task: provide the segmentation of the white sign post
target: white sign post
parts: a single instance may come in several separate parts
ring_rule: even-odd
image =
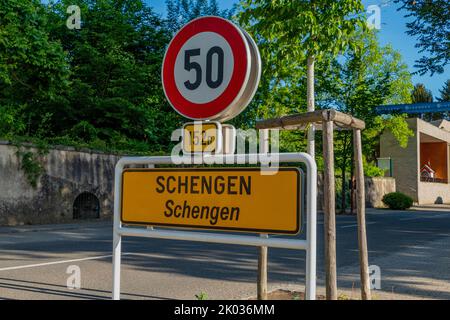
[[[112,296],[115,301],[120,299],[121,246],[122,236],[154,238],[215,243],[232,244],[259,247],[263,246],[289,249],[306,250],[306,299],[314,300],[316,296],[316,212],[317,190],[317,169],[315,161],[307,153],[283,153],[278,155],[280,163],[287,163],[300,162],[306,164],[306,195],[307,229],[306,240],[298,239],[274,238],[268,238],[257,236],[227,234],[220,232],[209,233],[192,231],[170,230],[157,228],[145,229],[123,225],[121,219],[122,172],[128,165],[147,165],[151,166],[165,164],[172,164],[171,157],[167,156],[157,157],[126,157],[119,160],[115,168],[114,207],[113,246],[113,292]],[[238,163],[238,156],[242,159],[243,155],[212,155],[202,157],[203,159],[208,158],[208,162],[227,163]],[[261,162],[265,161],[266,154],[245,155],[247,160],[256,157]],[[191,164],[196,163],[190,155],[182,159],[183,164]]]

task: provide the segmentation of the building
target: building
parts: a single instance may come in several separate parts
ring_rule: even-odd
[[[420,205],[427,204],[433,204],[450,203],[450,186],[449,182],[450,172],[450,122],[445,120],[434,121],[430,123],[417,118],[407,119],[410,129],[414,131],[414,136],[409,139],[407,148],[402,148],[391,133],[387,131],[382,134],[380,141],[380,158],[391,158],[391,176],[395,178],[397,191],[404,193],[412,197],[416,203]]]

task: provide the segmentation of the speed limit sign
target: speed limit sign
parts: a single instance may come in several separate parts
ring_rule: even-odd
[[[234,117],[244,110],[255,94],[261,76],[261,61],[258,49],[254,41],[246,32],[227,20],[219,17],[207,16],[193,20],[180,29],[169,44],[164,59],[162,71],[162,81],[165,94],[169,102],[178,113],[187,118],[195,120],[213,120],[224,121]]]

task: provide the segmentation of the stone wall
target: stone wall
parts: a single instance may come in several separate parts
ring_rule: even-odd
[[[365,185],[366,207],[377,208],[383,208],[385,207],[382,201],[383,196],[388,193],[396,191],[396,182],[394,178],[386,177],[365,177]],[[319,211],[323,210],[324,199],[323,188],[323,176],[322,172],[318,172],[318,187],[317,208]],[[339,204],[336,202],[337,206]]]
[[[86,151],[77,151],[72,148],[65,147],[52,149],[45,155],[40,158],[40,162],[43,167],[44,172],[39,179],[36,187],[32,187],[27,178],[24,171],[21,167],[21,157],[17,155],[18,148],[6,142],[0,142],[0,225],[12,225],[46,223],[59,223],[73,220],[73,208],[74,202],[78,195],[85,192],[91,193],[98,198],[100,207],[100,218],[111,217],[113,210],[113,199],[114,167],[119,158],[118,156]],[[29,151],[36,152],[36,148],[30,147]]]
[[[380,208],[384,208],[386,207],[382,201],[383,196],[388,193],[395,192],[396,190],[396,182],[394,178],[386,177],[376,177],[370,178],[366,177],[365,179],[366,203],[366,207]]]
[[[441,183],[425,182],[419,181],[419,201],[418,201],[420,205],[433,204],[450,204],[450,183]]]

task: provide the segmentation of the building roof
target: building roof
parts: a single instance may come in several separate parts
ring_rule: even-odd
[[[421,172],[426,171],[433,173],[435,173],[435,169],[434,171],[429,165],[426,164],[422,167]]]
[[[430,123],[436,126],[441,129],[446,130],[444,131],[450,132],[450,121],[448,121],[444,119],[440,119],[440,120],[431,121]]]
[[[422,135],[426,135],[424,137],[430,141],[423,141],[425,142],[446,142],[450,144],[450,130],[447,129],[450,123],[445,120],[441,120],[430,122],[428,122],[418,118],[411,118],[407,120],[410,125],[411,126],[415,121],[416,125],[411,128],[416,128],[414,130]]]

